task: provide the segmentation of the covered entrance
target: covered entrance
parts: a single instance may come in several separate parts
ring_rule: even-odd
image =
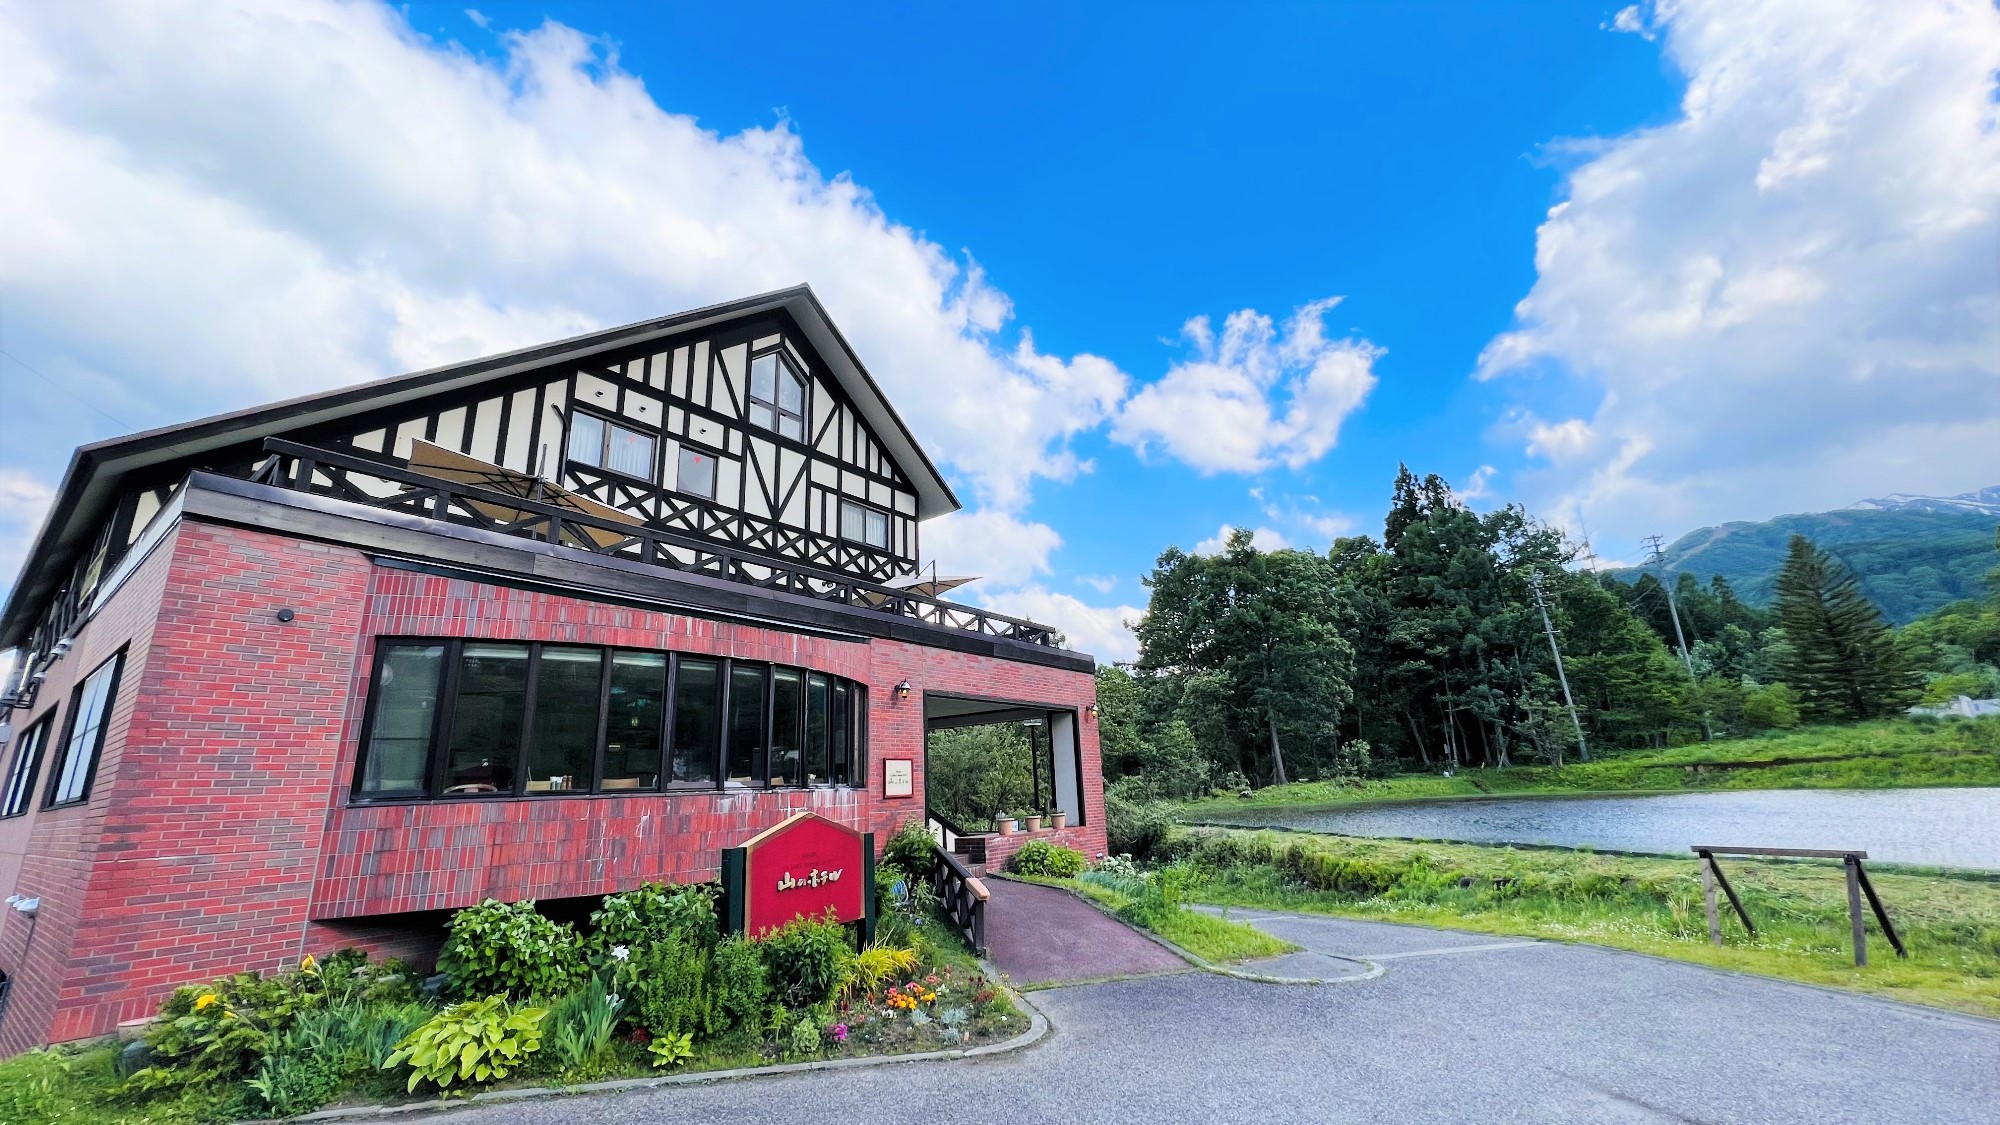
[[[924,770],[926,823],[941,847],[957,856],[976,873],[1002,869],[1008,857],[1030,840],[1040,839],[1081,850],[1094,860],[1085,832],[1084,775],[1078,735],[1080,717],[1074,709],[1035,702],[926,691],[923,699],[926,753]],[[1009,832],[1005,821],[1010,815],[1014,823]]]

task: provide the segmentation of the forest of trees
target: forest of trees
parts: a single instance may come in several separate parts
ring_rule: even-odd
[[[1213,556],[1167,549],[1146,581],[1151,591],[1136,663],[1099,670],[1101,750],[1115,795],[1135,799],[1185,796],[1208,789],[1410,770],[1561,762],[1596,753],[1899,713],[1917,700],[2000,691],[2000,584],[1988,598],[1948,606],[1894,632],[1838,559],[1795,535],[1768,610],[1744,604],[1721,577],[1704,584],[1683,573],[1668,588],[1651,572],[1630,581],[1574,568],[1578,548],[1516,506],[1479,514],[1455,497],[1445,480],[1401,470],[1381,535],[1340,538],[1326,550],[1259,551],[1240,530]],[[1548,629],[1554,630],[1576,715],[1566,705]]]

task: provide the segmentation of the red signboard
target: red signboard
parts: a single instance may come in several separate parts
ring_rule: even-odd
[[[728,894],[731,928],[754,937],[802,916],[823,917],[830,908],[839,922],[868,922],[872,877],[872,842],[870,837],[813,813],[803,812],[725,852],[723,867]]]

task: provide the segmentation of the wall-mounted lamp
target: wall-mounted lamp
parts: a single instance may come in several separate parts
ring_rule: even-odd
[[[908,698],[912,690],[912,686],[908,680],[903,680],[897,684],[893,690],[897,698],[900,700]]]
[[[34,917],[38,912],[40,902],[39,897],[18,897],[12,904],[14,910],[26,916]]]
[[[274,618],[280,623],[289,624],[295,619],[295,611],[289,607],[285,607],[277,610]]]
[[[1094,701],[1086,705],[1084,710],[1087,716],[1094,720],[1099,716],[1099,704]]]

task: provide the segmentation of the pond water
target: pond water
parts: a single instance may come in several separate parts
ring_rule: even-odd
[[[1599,797],[1498,798],[1423,802],[1326,809],[1249,810],[1211,815],[1208,820],[1255,827],[1284,827],[1349,835],[1501,843],[1531,843],[1687,856],[1692,844],[1866,850],[1873,861],[2000,870],[2000,788],[1940,788],[1856,791],[1826,790],[1742,791]]]

